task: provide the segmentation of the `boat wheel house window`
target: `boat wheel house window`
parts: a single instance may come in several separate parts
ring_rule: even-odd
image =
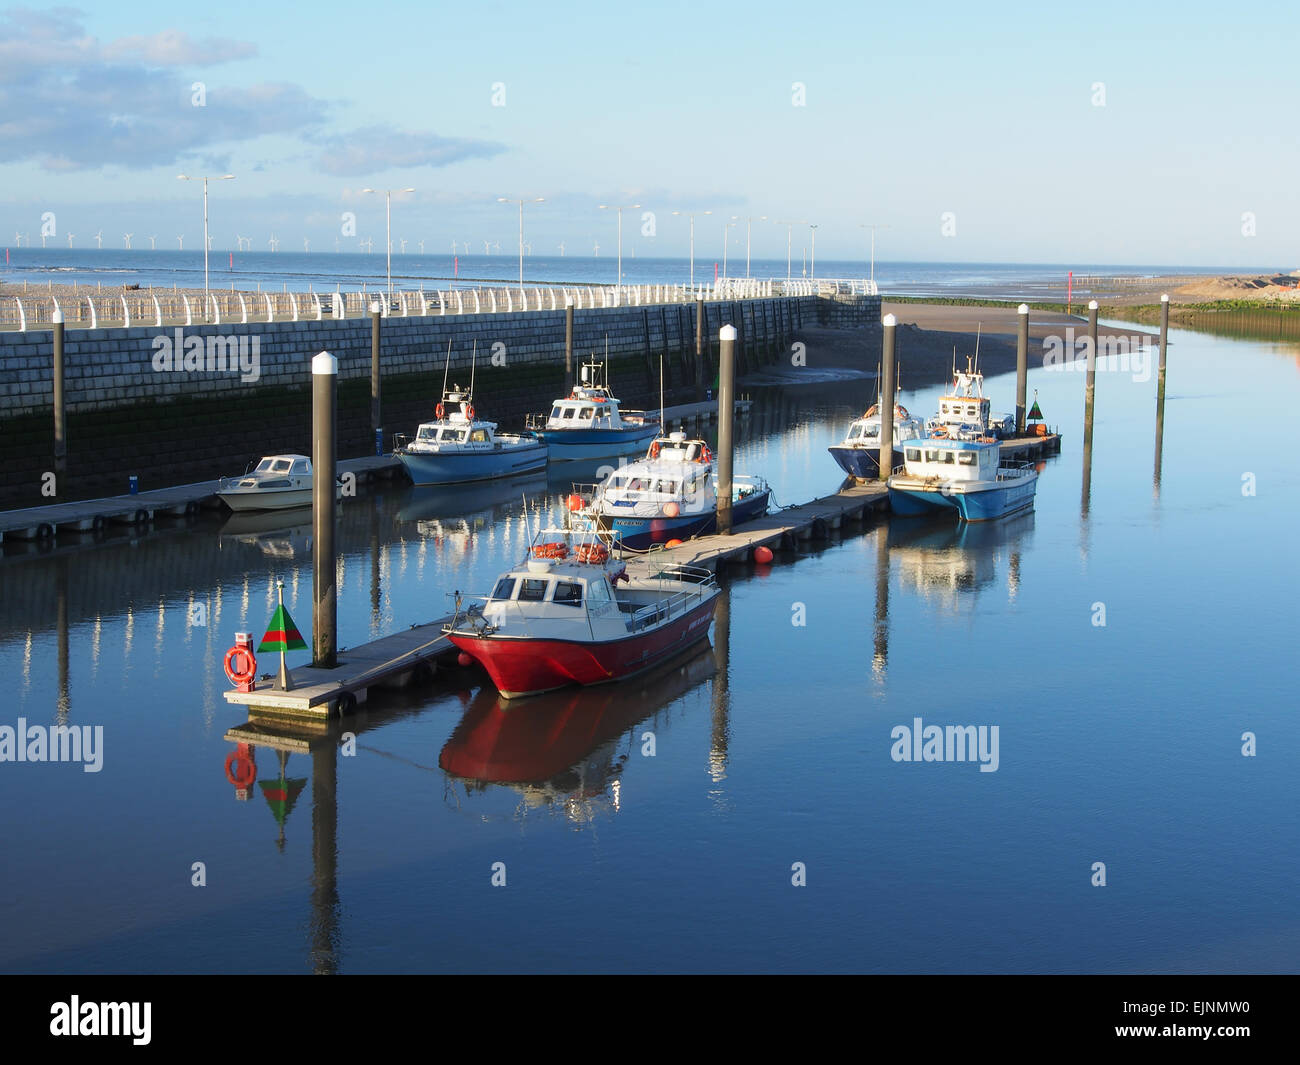
[[[483,443],[487,442],[487,431],[484,429],[474,430],[470,438],[472,442],[476,442]]]
[[[517,582],[515,577],[505,577],[498,581],[492,593],[491,599],[496,600],[509,600],[513,598],[515,587]]]
[[[582,606],[582,586],[576,583],[561,581],[557,581],[552,599],[553,603],[578,607]]]
[[[907,449],[906,454],[906,460],[912,462],[917,462],[921,461],[921,449]]]
[[[549,581],[544,579],[524,579],[518,597],[519,601],[525,601],[540,602],[544,600]]]
[[[966,465],[976,465],[976,456],[974,452],[965,451],[958,454],[957,460],[959,464]]]

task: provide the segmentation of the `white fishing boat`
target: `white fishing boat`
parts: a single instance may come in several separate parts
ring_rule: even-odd
[[[999,443],[993,439],[971,440],[929,438],[907,442],[904,448],[904,471],[889,477],[888,488],[891,513],[904,517],[954,509],[964,521],[974,522],[992,520],[1033,508],[1038,474],[1031,463],[1002,462]]]
[[[576,460],[627,455],[640,452],[660,430],[659,419],[642,411],[622,410],[620,402],[609,387],[607,367],[593,359],[579,370],[581,379],[568,396],[554,401],[550,413],[529,415],[526,424],[549,447],[549,458],[554,461]]]
[[[878,404],[873,404],[862,416],[852,422],[844,439],[838,444],[830,446],[828,450],[843,470],[852,477],[863,480],[876,478],[879,473],[879,459],[882,418]],[[900,404],[896,404],[894,409],[891,470],[902,463],[902,447],[904,442],[926,436],[926,428],[922,419],[913,416]]]
[[[927,435],[965,440],[975,440],[988,437],[1002,439],[1014,436],[1015,420],[1014,415],[991,412],[991,402],[982,392],[983,375],[978,371],[977,354],[974,360],[968,355],[966,371],[957,370],[954,362],[952,387],[948,393],[940,397],[938,413],[926,422]]]
[[[602,684],[632,676],[678,655],[707,637],[718,589],[713,574],[705,569],[670,565],[636,577],[591,533],[547,528],[535,536],[520,564],[501,574],[493,591],[466,608],[458,595],[454,618],[442,628],[453,645],[485,667],[503,698],[511,699],[568,686]]]
[[[219,479],[217,495],[232,510],[237,512],[275,510],[311,505],[313,500],[313,472],[310,457],[297,454],[264,456],[255,468],[238,477]],[[341,496],[342,486],[341,482],[336,485],[337,496]]]

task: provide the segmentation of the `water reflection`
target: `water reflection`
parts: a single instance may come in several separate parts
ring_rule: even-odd
[[[454,780],[449,796],[458,802],[495,787],[507,787],[519,795],[518,818],[540,808],[560,815],[576,826],[590,823],[603,813],[616,813],[621,806],[620,778],[630,756],[647,742],[636,727],[710,678],[719,669],[706,643],[684,659],[625,682],[589,688],[571,688],[519,701],[504,701],[489,685],[480,690],[440,753],[439,764]],[[648,731],[658,733],[659,721]]]
[[[953,614],[972,614],[981,591],[998,583],[1000,570],[1004,573],[1008,601],[1014,600],[1019,590],[1021,555],[1031,544],[1036,514],[1031,511],[998,521],[953,524],[949,521],[932,521],[928,519],[892,519],[888,528],[889,553],[898,563],[900,582]],[[878,579],[878,602],[882,592]]]

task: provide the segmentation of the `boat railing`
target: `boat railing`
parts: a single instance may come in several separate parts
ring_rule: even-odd
[[[398,454],[404,452],[409,445],[410,439],[407,434],[401,433],[395,433],[392,438],[393,442],[393,454]]]
[[[549,415],[543,412],[525,414],[525,428],[534,432],[546,429]]]

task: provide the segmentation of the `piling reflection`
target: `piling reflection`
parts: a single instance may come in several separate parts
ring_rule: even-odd
[[[884,682],[887,673],[889,628],[888,623],[890,564],[890,553],[889,526],[880,526],[873,534],[876,538],[875,607],[874,616],[872,669],[873,677],[879,682]]]
[[[467,798],[496,786],[512,789],[519,795],[518,817],[540,808],[563,816],[574,825],[589,824],[603,813],[616,813],[621,806],[620,777],[628,760],[645,743],[636,726],[660,714],[667,706],[713,677],[718,666],[706,643],[688,657],[622,683],[589,688],[572,688],[516,701],[503,701],[489,685],[481,689],[440,753],[439,764]],[[657,734],[662,724],[657,719],[650,731]]]
[[[1000,572],[1004,570],[1008,600],[1014,599],[1020,587],[1020,557],[1031,543],[1035,519],[1033,511],[997,521],[953,525],[950,521],[892,520],[888,528],[889,551],[898,566],[900,586],[914,590],[923,598],[936,602],[944,609],[955,614],[971,614],[982,591],[997,584]]]
[[[237,546],[254,548],[268,559],[283,561],[310,559],[312,550],[311,507],[307,506],[267,512],[244,512],[232,514],[221,527],[218,536],[219,549],[227,550]]]

